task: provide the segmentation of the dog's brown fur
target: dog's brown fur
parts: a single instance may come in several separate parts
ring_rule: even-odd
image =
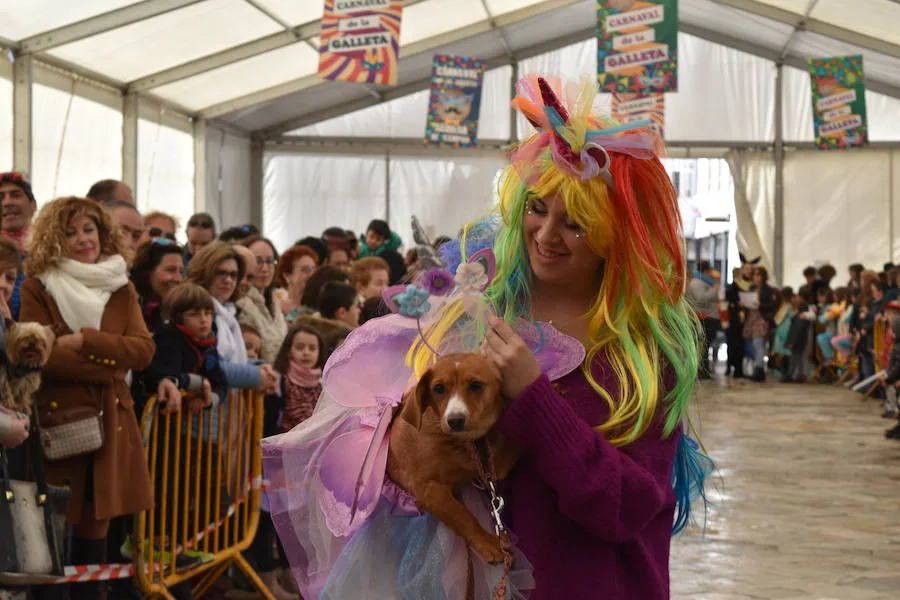
[[[40,388],[41,382],[40,368],[47,363],[56,337],[51,328],[37,323],[13,323],[6,332],[5,349],[7,360],[3,361],[0,370],[0,402],[7,408],[30,416],[32,412],[33,395]]]
[[[472,354],[457,354],[444,357],[423,375],[416,387],[405,396],[400,410],[392,425],[387,466],[388,477],[414,497],[418,506],[448,525],[488,562],[498,563],[504,560],[504,547],[499,537],[484,530],[466,506],[454,494],[460,485],[470,482],[478,476],[478,466],[473,459],[471,448],[473,441],[486,436],[497,479],[505,477],[518,458],[518,452],[498,434],[490,430],[503,412],[505,404],[501,394],[501,375],[491,361],[484,356]],[[465,406],[466,415],[462,428],[458,417],[461,409],[460,400]]]

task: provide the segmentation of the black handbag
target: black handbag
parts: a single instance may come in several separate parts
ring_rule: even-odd
[[[34,434],[23,444],[23,449],[30,448],[35,481],[18,481],[10,477],[6,450],[0,446],[0,574],[37,575],[64,575],[63,547],[65,536],[66,512],[70,491],[67,487],[49,486],[46,480],[43,449],[38,435]],[[38,417],[35,410],[32,420],[33,431],[39,431]],[[0,575],[0,581],[7,578]]]

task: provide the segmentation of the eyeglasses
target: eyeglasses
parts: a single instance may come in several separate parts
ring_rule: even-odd
[[[162,246],[178,246],[178,243],[174,239],[173,235],[170,239],[167,235],[167,237],[155,237],[151,239],[151,243]],[[153,229],[151,229],[149,234],[153,235]]]
[[[212,229],[213,225],[212,221],[204,220],[200,220],[196,221],[191,221],[188,223],[188,227],[195,228],[208,229]]]
[[[299,271],[304,274],[311,274],[315,269],[315,267],[309,266],[304,266],[299,268]]]
[[[218,269],[213,273],[216,278],[230,279],[237,280],[239,275],[239,271],[231,271],[222,269]]]
[[[265,266],[272,266],[276,265],[278,261],[273,258],[257,258],[256,261],[258,266],[262,267]]]
[[[163,232],[162,228],[155,227],[151,227],[148,231],[149,236],[154,239],[159,238],[164,238],[170,240],[173,242],[177,239],[176,238],[174,233]]]

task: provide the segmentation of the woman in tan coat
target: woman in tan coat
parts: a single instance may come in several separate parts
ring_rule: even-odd
[[[83,420],[85,410],[102,414],[104,440],[99,450],[47,463],[47,475],[51,484],[70,485],[71,493],[66,520],[74,527],[73,564],[103,564],[110,519],[148,509],[154,504],[148,469],[131,395],[124,379],[128,370],[141,371],[151,363],[155,348],[142,317],[135,290],[128,281],[125,245],[108,217],[94,201],[73,197],[58,199],[44,206],[35,220],[28,243],[27,277],[21,288],[22,299],[20,320],[52,325],[58,338],[43,373],[43,384],[36,397],[42,427]],[[73,586],[72,597],[97,597],[96,588],[85,584]]]

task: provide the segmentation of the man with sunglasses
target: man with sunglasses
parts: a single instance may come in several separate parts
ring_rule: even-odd
[[[176,218],[174,216],[158,211],[154,211],[144,215],[144,225],[145,229],[141,241],[141,245],[153,239],[160,238],[166,238],[172,241],[176,241],[176,237],[175,233],[178,226]]]
[[[30,184],[20,173],[14,172],[0,173],[0,205],[2,209],[2,236],[11,240],[24,258],[24,241],[30,228],[32,220],[37,208],[36,201]],[[9,307],[14,319],[18,318],[20,300],[19,289],[25,275],[20,274],[16,282],[14,290],[9,300]]]
[[[184,253],[184,267],[187,268],[194,255],[195,255],[216,238],[216,227],[214,219],[207,213],[198,213],[191,216],[186,227],[187,243]]]

